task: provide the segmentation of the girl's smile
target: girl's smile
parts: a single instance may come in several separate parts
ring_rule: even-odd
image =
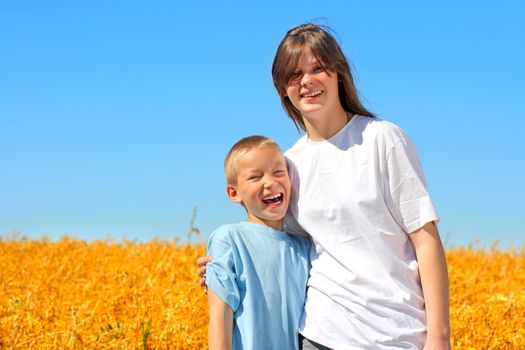
[[[307,93],[303,93],[300,95],[302,99],[307,98],[312,99],[322,94],[323,92],[323,90],[318,90],[316,91],[315,91]]]

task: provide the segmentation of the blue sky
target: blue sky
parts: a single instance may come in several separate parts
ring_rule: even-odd
[[[243,220],[243,209],[227,201],[221,163],[230,146],[243,135],[262,134],[276,139],[286,150],[299,136],[281,108],[269,71],[276,48],[288,28],[310,21],[331,26],[354,69],[357,85],[366,106],[380,117],[400,125],[414,140],[424,167],[430,192],[441,216],[440,231],[447,246],[469,244],[477,239],[487,246],[499,239],[501,246],[525,244],[525,230],[521,222],[525,212],[525,135],[525,46],[524,3],[517,1],[435,2],[345,1],[289,1],[248,2],[110,1],[2,1],[0,9],[0,235],[16,232],[32,237],[46,235],[54,240],[65,234],[89,240],[108,236],[146,241],[154,237],[186,239],[194,206],[198,208],[195,223],[205,235],[223,223]]]

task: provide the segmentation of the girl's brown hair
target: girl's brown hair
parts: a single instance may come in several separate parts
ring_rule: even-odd
[[[288,31],[278,47],[273,63],[272,70],[273,81],[281,99],[283,107],[298,129],[306,131],[305,124],[300,112],[293,105],[286,95],[286,88],[296,69],[302,54],[307,48],[325,70],[336,72],[339,82],[339,99],[344,110],[348,113],[374,117],[362,104],[359,99],[348,62],[335,38],[326,30],[315,24],[308,23],[295,27]]]

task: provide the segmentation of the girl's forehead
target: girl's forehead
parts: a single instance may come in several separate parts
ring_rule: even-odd
[[[296,67],[299,67],[303,65],[311,65],[318,64],[325,65],[325,63],[322,58],[317,55],[309,48],[303,48],[300,55],[297,60],[296,65]]]
[[[317,59],[313,54],[310,49],[305,49],[307,50],[302,51],[299,60],[302,63],[309,63],[316,62],[317,60]]]
[[[309,50],[307,51],[302,51],[298,54],[291,57],[290,58],[287,65],[287,69],[286,69],[289,74],[291,74],[298,70],[300,70],[305,67],[311,65],[316,62],[316,60]]]

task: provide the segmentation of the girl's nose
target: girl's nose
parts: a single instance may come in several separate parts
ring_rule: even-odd
[[[312,80],[310,75],[308,74],[304,74],[301,80],[301,85],[305,87],[312,84]]]

